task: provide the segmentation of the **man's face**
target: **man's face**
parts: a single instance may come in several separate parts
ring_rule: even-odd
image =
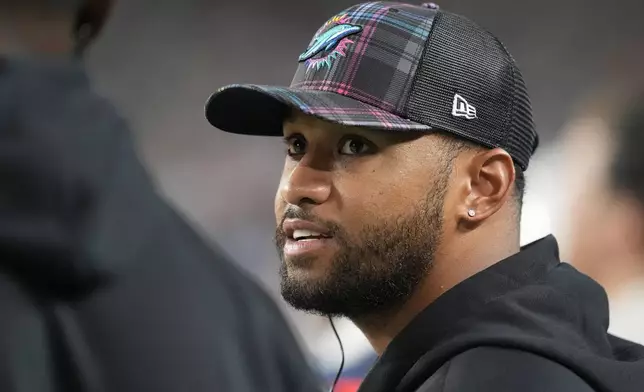
[[[428,272],[442,233],[443,207],[451,166],[437,150],[441,136],[406,133],[391,133],[336,125],[297,113],[283,125],[287,152],[283,173],[275,201],[276,227],[275,242],[282,261],[280,270],[282,296],[295,308],[323,314],[341,315],[353,318],[391,309],[405,302]]]

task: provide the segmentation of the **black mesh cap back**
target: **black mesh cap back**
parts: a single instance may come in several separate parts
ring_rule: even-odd
[[[416,75],[414,84],[406,106],[406,116],[411,120],[443,130],[489,148],[502,147],[523,170],[527,169],[529,160],[539,142],[533,122],[531,106],[523,78],[515,62],[502,43],[494,36],[465,17],[441,11],[437,15]],[[452,107],[456,93],[476,109],[476,119],[453,115]]]

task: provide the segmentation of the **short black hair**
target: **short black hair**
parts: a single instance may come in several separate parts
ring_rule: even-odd
[[[644,206],[644,90],[632,99],[626,110],[619,114],[612,124],[614,145],[614,152],[609,172],[611,184],[615,190],[628,193]]]
[[[515,176],[513,197],[516,205],[517,218],[520,220],[526,183],[523,169],[514,161]],[[445,134],[447,141],[447,147],[449,151],[449,154],[452,159],[456,157],[461,151],[481,149],[485,148],[473,142],[454,136]]]

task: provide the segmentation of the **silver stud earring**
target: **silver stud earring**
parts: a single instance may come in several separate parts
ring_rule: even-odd
[[[475,210],[473,209],[469,209],[467,213],[469,217],[474,217],[476,214]]]

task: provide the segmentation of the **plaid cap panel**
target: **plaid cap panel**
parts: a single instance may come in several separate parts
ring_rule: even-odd
[[[282,87],[255,85],[233,85],[226,88],[244,88],[262,92],[290,106],[298,109],[307,114],[315,116],[334,123],[351,126],[369,127],[377,129],[429,131],[431,127],[400,117],[390,112],[333,92],[306,90]]]
[[[310,48],[321,35],[339,24],[348,24],[362,27],[361,31],[346,37],[334,48],[320,53],[308,60],[300,62],[291,86],[298,89],[332,92],[355,99],[397,115],[403,114],[416,70],[432,27],[436,10],[390,2],[374,2],[361,4],[350,8],[331,18],[318,32],[311,42]]]

